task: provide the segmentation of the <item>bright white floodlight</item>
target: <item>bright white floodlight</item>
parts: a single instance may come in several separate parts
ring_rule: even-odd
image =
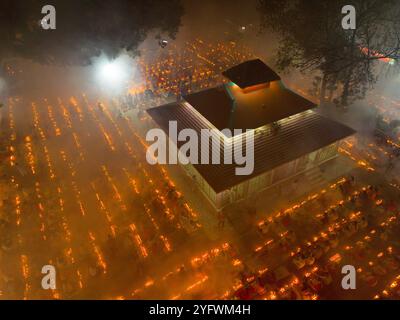
[[[111,60],[104,55],[97,58],[93,61],[94,73],[97,82],[101,89],[106,92],[111,92],[114,94],[126,90],[130,82],[134,76],[134,71],[135,67],[133,59],[127,55],[121,55],[116,58]]]
[[[114,87],[119,86],[128,79],[128,74],[129,66],[122,58],[118,58],[112,61],[106,60],[99,63],[98,66],[98,71],[99,79],[104,85]]]
[[[110,62],[105,64],[101,67],[101,75],[103,79],[104,80],[108,82],[119,82],[123,77],[124,79],[124,72],[120,64],[118,64],[115,60],[114,62]]]

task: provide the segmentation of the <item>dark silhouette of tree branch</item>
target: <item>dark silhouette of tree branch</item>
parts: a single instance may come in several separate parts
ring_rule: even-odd
[[[135,54],[138,46],[150,32],[158,32],[166,34],[173,38],[176,34],[181,23],[183,8],[179,0],[117,0],[113,1],[99,0],[55,0],[51,1],[43,0],[1,0],[0,5],[0,57],[4,58],[17,57],[22,57],[44,64],[75,65],[84,65],[89,64],[92,57],[97,56],[102,52],[111,58],[115,57],[123,50]],[[47,4],[53,4],[56,9],[56,30],[43,30],[40,24],[42,18],[41,7]]]
[[[271,30],[279,35],[281,40],[277,55],[277,66],[282,70],[295,68],[301,71],[311,70],[317,70],[322,73],[320,94],[320,102],[324,101],[326,86],[340,90],[340,104],[345,105],[364,96],[368,88],[372,87],[377,80],[376,62],[385,59],[391,59],[396,62],[400,60],[400,19],[400,3],[395,0],[355,0],[350,3],[356,7],[356,30],[343,30],[341,23],[343,16],[341,10],[343,6],[349,4],[347,1],[337,0],[260,0],[258,8],[262,19],[261,27],[262,31]]]

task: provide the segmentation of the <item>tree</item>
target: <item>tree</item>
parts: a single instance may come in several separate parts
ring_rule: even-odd
[[[262,19],[261,29],[264,31],[268,29],[278,34],[281,38],[277,54],[277,65],[280,70],[296,68],[302,71],[319,70],[321,75],[319,95],[321,104],[324,102],[326,91],[337,87],[340,92],[340,104],[344,106],[357,99],[364,97],[367,90],[376,82],[378,75],[375,67],[380,60],[389,59],[393,62],[400,60],[400,3],[395,0],[355,0],[351,2],[356,10],[356,30],[344,30],[341,23],[344,16],[341,8],[349,3],[343,0],[260,0],[258,8]]]
[[[56,9],[56,30],[44,30],[39,23],[44,16],[41,12],[43,6],[48,4],[48,0],[1,0],[0,5],[0,57],[4,59],[12,57],[21,57],[45,64],[72,65],[89,65],[91,58],[100,55],[102,51],[111,58],[117,56],[122,49],[135,54],[137,48],[150,32],[156,32],[165,33],[174,39],[180,25],[183,12],[183,8],[179,0],[117,0],[113,1],[99,0],[83,0],[77,1],[55,0],[50,2]]]

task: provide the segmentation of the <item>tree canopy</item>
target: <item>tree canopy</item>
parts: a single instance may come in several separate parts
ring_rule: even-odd
[[[356,99],[364,97],[366,92],[376,81],[378,76],[374,67],[378,61],[384,60],[393,62],[397,62],[400,58],[400,3],[396,0],[355,0],[350,2],[356,8],[356,29],[345,30],[342,26],[343,17],[342,8],[350,3],[343,0],[260,0],[258,8],[261,14],[262,22],[262,30],[272,30],[280,36],[280,43],[277,55],[278,68],[282,70],[290,68],[296,68],[302,71],[309,70],[319,70],[322,75],[321,80],[320,97],[323,102],[326,88],[337,88],[340,92],[340,104],[345,106]]]
[[[77,1],[55,0],[51,1],[43,0],[1,0],[0,5],[0,57],[4,59],[12,57],[23,57],[43,64],[76,65],[89,65],[91,57],[100,55],[103,51],[108,57],[115,57],[122,49],[131,52],[135,52],[138,46],[150,32],[160,32],[174,38],[180,25],[184,9],[179,0],[118,0],[114,1],[98,0],[81,0]],[[44,30],[39,23],[45,15],[41,13],[42,7],[48,4],[54,5],[56,12],[56,30]]]

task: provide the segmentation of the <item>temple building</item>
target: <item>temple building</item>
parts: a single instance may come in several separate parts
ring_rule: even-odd
[[[338,156],[338,144],[341,140],[355,133],[353,129],[324,117],[314,112],[315,104],[285,87],[279,76],[259,59],[243,62],[223,72],[222,75],[227,78],[228,82],[212,88],[184,96],[182,100],[146,110],[159,127],[168,133],[169,121],[177,121],[178,130],[190,128],[199,133],[201,129],[243,129],[254,129],[254,172],[250,175],[235,175],[236,164],[192,164],[182,165],[214,207],[218,210],[237,201],[245,199],[256,193],[303,174]],[[230,137],[230,142],[233,146],[238,140],[237,136]]]

